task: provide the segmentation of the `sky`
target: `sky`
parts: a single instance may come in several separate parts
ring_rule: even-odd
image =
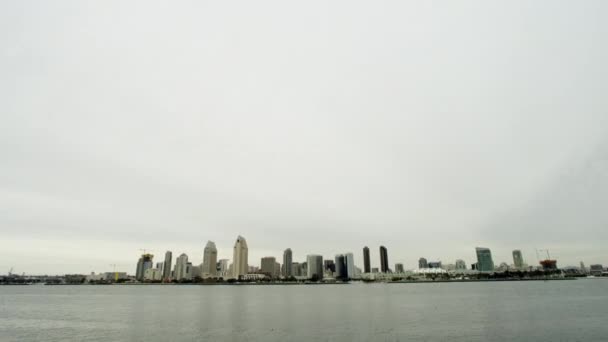
[[[608,262],[608,97],[608,26],[606,1],[458,1],[309,1],[305,2],[113,1],[11,1],[0,3],[0,272],[35,274],[89,273],[116,270],[133,273],[143,248],[162,261],[165,250],[188,254],[194,264],[201,262],[206,241],[215,241],[220,258],[230,258],[238,234],[248,239],[250,265],[258,265],[262,256],[282,257],[283,249],[292,248],[295,261],[304,261],[307,254],[321,254],[327,259],[351,251],[362,268],[362,247],[370,246],[373,267],[379,266],[379,245],[387,246],[391,267],[399,261],[412,270],[420,257],[452,264],[457,258],[473,264],[476,246],[491,247],[495,263],[512,263],[511,250],[521,249],[527,264],[537,264],[536,249],[547,250],[560,266]]]

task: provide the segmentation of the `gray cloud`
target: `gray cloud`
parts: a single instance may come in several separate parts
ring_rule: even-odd
[[[102,271],[112,262],[131,272],[140,247],[162,254],[167,248],[200,259],[206,240],[216,240],[220,257],[229,257],[237,234],[247,237],[253,262],[291,246],[296,261],[310,253],[333,254],[352,250],[360,260],[362,246],[369,245],[377,265],[377,246],[388,246],[390,263],[401,262],[412,268],[419,256],[451,262],[459,257],[471,262],[476,244],[492,247],[498,261],[510,260],[510,250],[522,247],[530,260],[533,247],[550,248],[564,263],[607,262],[604,248],[606,216],[601,209],[606,190],[605,140],[608,124],[604,80],[608,77],[606,38],[608,27],[601,15],[607,6],[599,0],[574,5],[556,1],[500,5],[470,2],[456,4],[382,3],[237,4],[187,3],[166,5],[109,1],[95,4],[62,2],[0,5],[0,160],[0,269],[14,267],[19,271],[52,273]]]

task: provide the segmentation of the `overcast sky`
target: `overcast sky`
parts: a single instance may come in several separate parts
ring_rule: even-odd
[[[355,1],[172,2],[158,5],[145,1],[7,1],[0,4],[0,274],[14,266],[16,273],[80,273],[116,269],[133,273],[140,249],[152,250],[159,262],[166,250],[187,254],[198,264],[207,240],[216,241],[220,258],[232,258],[232,247],[239,233],[248,240],[250,265],[258,265],[262,256],[282,257],[282,250],[291,247],[296,262],[315,252],[329,259],[339,252],[353,252],[362,267],[362,246],[370,246],[373,266],[379,265],[378,246],[387,246],[391,267],[398,261],[413,269],[420,257],[452,263],[458,258],[474,263],[476,246],[491,247],[495,261],[512,263],[511,250],[521,248],[528,263],[536,264],[535,248],[548,249],[562,267],[583,262],[608,264],[608,22],[606,1],[568,1],[450,2],[428,1],[361,2]]]

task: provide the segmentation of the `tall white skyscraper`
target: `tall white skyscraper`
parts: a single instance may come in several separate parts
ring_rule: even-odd
[[[204,278],[215,277],[217,273],[217,249],[215,243],[209,240],[204,250],[203,262],[201,272],[201,276]]]
[[[180,280],[188,279],[190,273],[190,269],[188,265],[188,257],[187,255],[183,253],[176,259],[175,270],[175,279],[179,281]]]
[[[248,247],[245,238],[239,235],[236,241],[234,246],[233,259],[233,277],[237,279],[241,276],[247,274],[248,270]]]

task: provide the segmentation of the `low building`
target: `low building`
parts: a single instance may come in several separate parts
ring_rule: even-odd
[[[594,265],[590,265],[589,273],[592,275],[597,276],[601,276],[604,271],[604,269],[603,265],[599,264],[592,264]]]
[[[162,270],[157,268],[150,268],[145,270],[144,275],[144,281],[161,281],[162,279]]]

